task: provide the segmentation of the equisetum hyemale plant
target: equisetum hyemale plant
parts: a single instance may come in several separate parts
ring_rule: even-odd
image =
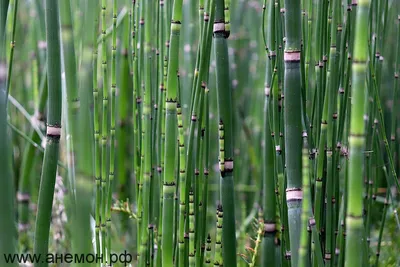
[[[2,0],[0,5],[0,176],[2,183],[0,195],[0,266],[18,266],[24,262],[34,266],[196,266],[399,266],[400,259],[396,252],[400,246],[399,193],[400,147],[399,136],[400,2],[393,0],[264,0],[257,1],[201,0],[196,1],[136,0]]]
[[[52,208],[54,190],[57,171],[57,161],[59,154],[59,144],[61,132],[61,68],[59,22],[59,1],[50,1],[45,2],[46,28],[47,52],[48,63],[47,67],[48,79],[48,106],[45,148],[38,200],[38,204],[35,229],[34,254],[45,256],[48,252],[49,236]],[[36,265],[39,266],[48,266],[44,262]]]

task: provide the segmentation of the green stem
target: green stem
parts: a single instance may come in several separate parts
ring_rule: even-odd
[[[162,217],[163,223],[162,250],[163,266],[168,267],[173,267],[173,246],[170,241],[173,240],[174,206],[174,196],[176,189],[175,175],[177,140],[177,105],[178,77],[177,77],[179,65],[179,43],[181,27],[182,13],[182,0],[176,0],[173,4],[173,11],[171,25],[169,45],[169,56],[167,82],[166,88],[167,92],[166,98],[165,141],[165,149],[164,162],[165,166],[163,188],[163,213]]]
[[[364,117],[365,105],[367,61],[368,59],[368,20],[369,0],[360,0],[358,3],[356,19],[356,26],[354,44],[354,54],[352,68],[353,72],[352,83],[352,106],[349,145],[350,149],[349,156],[348,199],[346,221],[347,232],[346,241],[346,254],[345,265],[357,267],[363,265],[363,259],[366,255],[360,254],[360,248],[364,245],[362,240],[363,234],[363,168],[365,137]]]
[[[301,16],[300,1],[285,0],[285,8],[286,44],[284,54],[285,69],[284,84],[284,119],[285,125],[284,129],[285,147],[285,157],[287,181],[286,198],[288,210],[288,221],[291,252],[292,266],[297,266],[298,262],[298,253],[300,241],[301,225],[301,205],[303,196],[302,189],[302,158],[301,154],[302,148],[302,142],[301,87],[300,61],[301,55]]]
[[[47,55],[48,59],[48,115],[45,153],[44,157],[40,187],[38,206],[38,210],[36,221],[34,249],[34,254],[45,256],[48,252],[48,245],[52,206],[59,150],[59,142],[61,130],[61,74],[60,51],[59,18],[58,0],[46,0],[46,6],[45,10],[46,18]],[[42,263],[35,263],[35,267],[47,267],[49,264],[41,262]]]

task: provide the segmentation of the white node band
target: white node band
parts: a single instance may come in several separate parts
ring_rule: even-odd
[[[270,95],[270,87],[266,86],[268,87],[265,87],[265,95],[268,96]]]
[[[56,136],[60,136],[61,134],[61,127],[48,126],[47,129],[46,133],[47,135]]]
[[[300,52],[285,52],[284,55],[284,61],[287,62],[299,62],[301,57],[301,56]]]
[[[275,232],[276,230],[276,224],[274,223],[268,223],[264,224],[264,231],[267,232]]]
[[[28,201],[30,200],[30,196],[29,194],[25,194],[23,193],[17,192],[17,200],[22,202],[23,201]]]
[[[286,197],[288,201],[295,200],[302,200],[303,196],[303,193],[301,189],[288,189],[286,192]]]
[[[224,164],[224,168],[228,170],[233,170],[233,161],[225,161]]]
[[[219,23],[214,23],[213,30],[214,34],[216,32],[225,31],[225,23],[223,22],[217,22]]]

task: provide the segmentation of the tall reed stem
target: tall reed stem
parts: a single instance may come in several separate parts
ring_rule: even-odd
[[[224,208],[224,224],[222,238],[223,261],[225,265],[234,267],[237,265],[236,258],[235,216],[234,180],[233,179],[234,156],[233,124],[233,113],[231,84],[229,72],[229,62],[227,44],[227,40],[228,34],[225,27],[224,4],[224,0],[217,0],[214,24],[214,50],[216,61],[216,85],[218,96],[219,126],[220,128],[220,143],[219,147],[220,151],[220,179],[221,189],[220,194],[223,210]]]
[[[39,194],[38,207],[36,222],[34,248],[34,253],[43,257],[48,253],[49,236],[51,217],[53,198],[59,150],[59,142],[61,130],[61,75],[59,21],[59,0],[46,0],[46,5],[45,9],[46,19],[47,55],[48,61],[48,115],[46,137],[46,143]],[[39,263],[35,263],[35,267],[45,267],[49,265],[43,261]]]
[[[301,54],[301,15],[300,2],[292,0],[285,0],[285,17],[286,43],[284,53],[285,70],[284,81],[284,118],[285,124],[284,128],[285,148],[285,157],[287,181],[286,198],[288,210],[288,218],[292,265],[297,267],[298,261],[298,254],[301,229],[301,210],[303,194],[302,191],[302,143],[301,88],[300,62]]]
[[[353,76],[352,79],[352,105],[350,127],[349,145],[350,149],[348,187],[348,197],[346,223],[347,230],[346,243],[346,256],[345,265],[357,267],[363,265],[363,255],[359,250],[363,245],[362,237],[363,233],[363,168],[364,151],[365,143],[365,124],[364,119],[366,87],[366,80],[368,53],[368,20],[369,0],[360,0],[357,7],[356,26],[354,44],[354,53],[352,67]]]

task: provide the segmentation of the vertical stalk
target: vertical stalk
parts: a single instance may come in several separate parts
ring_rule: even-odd
[[[364,255],[358,250],[362,247],[363,227],[363,167],[365,136],[364,118],[366,86],[366,77],[368,54],[368,22],[369,0],[359,0],[357,9],[354,45],[354,53],[352,67],[353,76],[352,79],[352,108],[350,124],[350,135],[349,139],[350,155],[349,162],[348,195],[346,222],[347,231],[346,242],[346,253],[345,266],[362,266]]]
[[[271,131],[273,132],[273,122],[270,120],[273,119],[273,109],[272,100],[270,96],[271,92],[272,70],[274,68],[271,56],[268,54],[268,59],[266,63],[265,93],[264,108],[264,134],[263,138],[264,142],[263,157],[263,200],[264,222],[264,233],[262,241],[262,266],[275,266],[277,262],[275,255],[276,215],[275,174],[275,156],[274,154],[275,150],[273,144],[274,140]],[[271,48],[272,50],[271,37],[274,32],[272,28],[275,26],[268,22],[267,43],[267,54]],[[273,11],[274,13],[273,1],[270,1],[268,8],[268,21],[271,22],[273,19]]]
[[[224,209],[224,224],[222,238],[224,246],[222,247],[223,251],[223,261],[226,266],[236,267],[236,248],[235,225],[235,202],[234,191],[233,168],[234,159],[233,138],[233,113],[232,98],[231,83],[229,75],[229,62],[227,44],[228,34],[225,29],[224,0],[216,0],[216,7],[214,25],[214,49],[216,61],[216,84],[218,95],[218,105],[220,132],[222,127],[222,132],[219,149],[223,154],[220,153],[220,177],[222,206]]]
[[[399,67],[400,61],[399,63],[400,53],[400,14],[398,14],[396,26],[396,47],[395,58],[394,79],[393,94],[392,98],[393,102],[392,114],[391,123],[391,134],[390,136],[391,144],[390,144],[392,156],[395,157],[396,145],[396,135],[397,117],[398,119],[397,113],[398,109],[397,104],[399,93]],[[397,155],[398,159],[399,155]]]
[[[0,168],[2,171],[2,185],[3,189],[0,198],[1,203],[0,214],[2,214],[2,218],[0,221],[0,254],[9,253],[17,253],[17,245],[16,240],[17,234],[14,222],[14,189],[13,180],[11,174],[11,151],[9,146],[7,128],[7,78],[6,67],[5,38],[7,12],[9,4],[9,0],[4,0],[0,2],[0,70],[1,68],[0,75],[0,151],[2,151],[0,158]],[[5,265],[4,256],[0,260],[1,265]]]
[[[336,102],[337,96],[336,91],[338,78],[337,77],[338,74],[337,49],[336,43],[337,39],[337,29],[338,5],[338,1],[331,1],[331,9],[333,13],[332,17],[330,33],[331,32],[330,50],[328,64],[327,74],[326,95],[328,99],[327,135],[326,151],[327,167],[327,177],[325,187],[325,192],[327,204],[326,207],[326,216],[325,220],[326,224],[325,254],[325,258],[327,266],[332,266],[332,259],[334,255],[334,243],[335,239],[333,238],[334,232],[334,219],[335,187],[334,178],[336,171],[335,162],[334,162],[336,151],[333,149],[336,142],[336,123],[337,115],[336,111],[337,101]]]
[[[310,218],[310,214],[312,213],[311,206],[312,205],[311,200],[310,182],[309,167],[310,169],[309,161],[310,163],[309,157],[307,139],[307,135],[304,131],[303,136],[302,163],[302,185],[304,196],[302,204],[301,227],[300,241],[299,254],[299,260],[297,265],[303,267],[310,266],[311,262],[311,254],[309,249],[310,247],[310,233],[311,224],[316,222],[314,219]]]
[[[132,76],[133,72],[130,68],[132,65],[132,61],[131,52],[129,54],[131,33],[130,35],[132,14],[129,11],[129,21],[124,24],[121,49],[117,49],[121,64],[117,73],[117,78],[120,83],[120,90],[115,100],[116,101],[115,106],[117,115],[115,145],[114,143],[116,153],[115,158],[115,180],[118,184],[118,198],[124,200],[133,200],[134,195],[132,190],[134,187],[131,179],[133,172],[133,163],[135,158],[133,154],[132,147],[134,140],[132,128],[133,121],[132,116],[133,106],[135,102],[133,99],[132,88]],[[124,236],[131,236],[130,231],[133,226],[129,219],[126,216],[122,215],[122,229]],[[133,245],[131,238],[128,242],[130,246]],[[111,202],[111,207],[113,206]]]
[[[142,217],[141,242],[140,252],[140,260],[139,262],[140,266],[145,266],[147,261],[150,260],[150,256],[148,252],[149,234],[149,229],[151,221],[150,217],[151,205],[151,187],[152,183],[151,179],[152,161],[152,118],[152,91],[151,80],[152,74],[151,70],[152,58],[151,44],[152,26],[152,18],[151,13],[153,5],[148,0],[144,3],[144,17],[143,21],[144,25],[144,60],[143,64],[144,72],[144,81],[142,80],[144,87],[143,120],[144,125],[143,129],[142,158],[143,156],[142,177],[143,190],[142,199],[143,210]]]
[[[159,89],[157,106],[158,110],[157,118],[158,116],[157,135],[157,150],[158,154],[157,159],[157,168],[159,183],[159,203],[158,234],[157,241],[158,239],[157,265],[161,265],[162,259],[162,223],[163,195],[161,194],[162,190],[164,153],[164,148],[163,134],[165,130],[165,95],[164,72],[164,67],[165,47],[164,49],[165,38],[164,21],[165,7],[164,0],[159,0],[158,23],[158,49],[159,53],[158,56],[158,81]]]
[[[173,266],[173,247],[171,243],[173,239],[173,232],[174,196],[176,189],[175,175],[176,171],[176,163],[177,135],[177,103],[178,77],[177,77],[179,65],[179,40],[181,28],[182,12],[182,0],[174,0],[169,45],[169,56],[167,82],[166,91],[166,117],[165,121],[166,125],[165,136],[165,156],[164,161],[165,167],[163,189],[163,213],[162,217],[163,223],[162,250],[163,266],[168,267]]]
[[[205,254],[204,259],[204,266],[208,267],[211,266],[211,238],[210,234],[208,234],[206,242]]]
[[[11,81],[12,71],[13,60],[15,48],[15,38],[16,24],[17,16],[18,4],[18,0],[13,0],[15,1],[12,1],[9,7],[10,9],[12,6],[12,23],[11,38],[11,42],[9,58],[8,60],[9,64],[7,78],[7,83],[6,87],[7,91],[7,95],[9,94]]]
[[[201,241],[201,248],[202,250],[200,258],[202,263],[206,253],[203,248],[204,247],[207,251],[207,245],[203,243],[206,238],[207,222],[208,199],[209,177],[208,179],[209,173],[209,144],[210,140],[209,139],[210,135],[209,120],[209,89],[210,88],[206,87],[205,92],[205,118],[204,127],[202,131],[204,136],[203,150],[204,156],[204,160],[203,179],[204,177],[203,186],[203,209],[202,222],[200,222],[202,225],[200,236]],[[207,241],[208,243],[208,238]]]
[[[94,149],[94,172],[96,188],[95,213],[95,235],[96,253],[100,254],[101,223],[101,218],[100,214],[101,210],[101,197],[102,193],[101,188],[101,160],[100,155],[101,151],[100,144],[100,127],[99,106],[98,77],[97,71],[98,69],[98,51],[97,38],[99,18],[98,13],[98,2],[94,6],[94,18],[93,41],[93,62],[92,66],[93,70],[93,116],[94,142],[95,140]]]
[[[134,191],[137,203],[137,216],[138,214],[136,225],[136,245],[138,249],[140,246],[139,242],[140,236],[139,237],[140,230],[141,219],[140,208],[140,188],[139,165],[140,157],[139,153],[140,139],[138,131],[139,131],[139,124],[141,120],[139,118],[140,99],[139,84],[138,58],[137,49],[137,26],[139,14],[136,12],[137,6],[136,0],[133,0],[131,6],[131,53],[132,57],[131,61],[132,79],[133,94],[132,96],[133,104],[132,111],[133,123],[132,127],[133,137],[133,164],[132,168],[136,183],[134,187],[136,191]]]
[[[223,210],[221,205],[220,204],[217,208],[216,219],[217,217],[216,228],[215,249],[214,262],[214,266],[222,266],[224,265],[223,248],[223,219],[224,221],[223,214]]]
[[[189,192],[189,212],[188,216],[189,224],[189,255],[188,253],[189,259],[189,266],[195,266],[195,242],[194,238],[195,232],[195,217],[194,198],[192,189]]]
[[[68,136],[67,141],[67,146],[68,152],[67,159],[69,171],[68,170],[69,189],[71,196],[72,203],[75,203],[75,164],[76,154],[75,150],[77,149],[76,140],[78,136],[77,132],[79,125],[78,125],[79,99],[78,87],[77,83],[74,38],[71,10],[71,5],[69,0],[61,1],[61,31],[63,59],[62,62],[65,75],[67,102],[67,116],[66,131]]]
[[[284,120],[285,124],[284,128],[286,173],[287,177],[287,181],[286,198],[288,210],[288,221],[291,252],[292,266],[297,266],[298,262],[298,255],[301,227],[301,209],[303,193],[302,192],[302,158],[301,154],[302,148],[302,142],[301,87],[300,61],[301,57],[301,16],[300,1],[290,0],[285,0],[285,6],[286,10],[285,15],[286,43],[284,53],[285,72],[284,79]]]
[[[46,138],[46,145],[42,171],[38,204],[38,211],[36,221],[34,249],[34,254],[45,256],[48,252],[49,234],[54,190],[59,150],[59,142],[61,130],[61,74],[60,51],[59,20],[58,0],[46,0],[46,9],[45,7],[46,21],[47,55],[48,61],[48,114]],[[47,267],[48,263],[35,263],[35,267]]]
[[[101,54],[101,67],[103,79],[102,88],[103,86],[102,95],[102,104],[101,137],[101,198],[100,215],[101,249],[101,253],[106,256],[106,218],[105,214],[106,210],[107,194],[107,172],[108,174],[107,165],[107,156],[108,130],[108,88],[107,65],[106,35],[106,18],[107,0],[101,0],[101,31],[102,35]]]
[[[275,252],[274,254],[275,248],[276,220],[275,221],[276,213],[275,186],[274,158],[274,152],[273,141],[270,130],[269,121],[271,108],[269,104],[269,95],[267,95],[265,100],[264,117],[264,144],[263,155],[264,159],[263,170],[263,197],[264,224],[263,246],[263,266],[276,266]]]
[[[184,244],[184,234],[185,212],[185,203],[184,198],[185,200],[186,168],[185,145],[183,122],[182,115],[182,109],[180,104],[178,102],[177,109],[177,114],[178,130],[179,138],[178,136],[179,156],[179,189],[180,195],[179,208],[179,228],[178,247],[179,250],[178,253],[179,258],[178,259],[179,266],[184,266],[185,261]]]
[[[95,182],[93,173],[94,169],[93,155],[94,142],[93,121],[93,114],[91,108],[93,104],[92,91],[92,74],[93,70],[92,65],[93,36],[89,34],[82,37],[80,47],[75,51],[80,51],[75,55],[81,55],[80,60],[77,56],[78,66],[79,72],[76,74],[79,81],[78,85],[79,105],[80,112],[77,113],[78,125],[77,134],[74,139],[76,160],[76,203],[80,204],[75,206],[76,215],[72,221],[73,225],[71,229],[76,229],[71,236],[72,241],[71,250],[74,253],[82,253],[87,254],[95,252],[92,240],[92,233],[91,218],[95,201],[94,188]],[[94,29],[94,21],[98,16],[98,1],[92,1],[84,4],[84,16],[82,20],[86,28]],[[72,10],[76,10],[75,6],[71,6]],[[75,29],[81,29],[78,25]],[[93,31],[97,36],[97,31]],[[86,266],[90,265],[88,262]]]
[[[110,121],[111,119],[110,128],[110,160],[109,176],[107,188],[106,216],[107,236],[108,237],[107,244],[108,253],[112,252],[111,251],[111,216],[112,196],[113,184],[115,168],[115,123],[116,119],[115,108],[116,80],[116,58],[117,44],[116,39],[117,31],[116,33],[117,15],[117,1],[113,0],[113,15],[112,23],[113,21],[112,34],[112,55],[111,78],[111,92],[110,115]]]

